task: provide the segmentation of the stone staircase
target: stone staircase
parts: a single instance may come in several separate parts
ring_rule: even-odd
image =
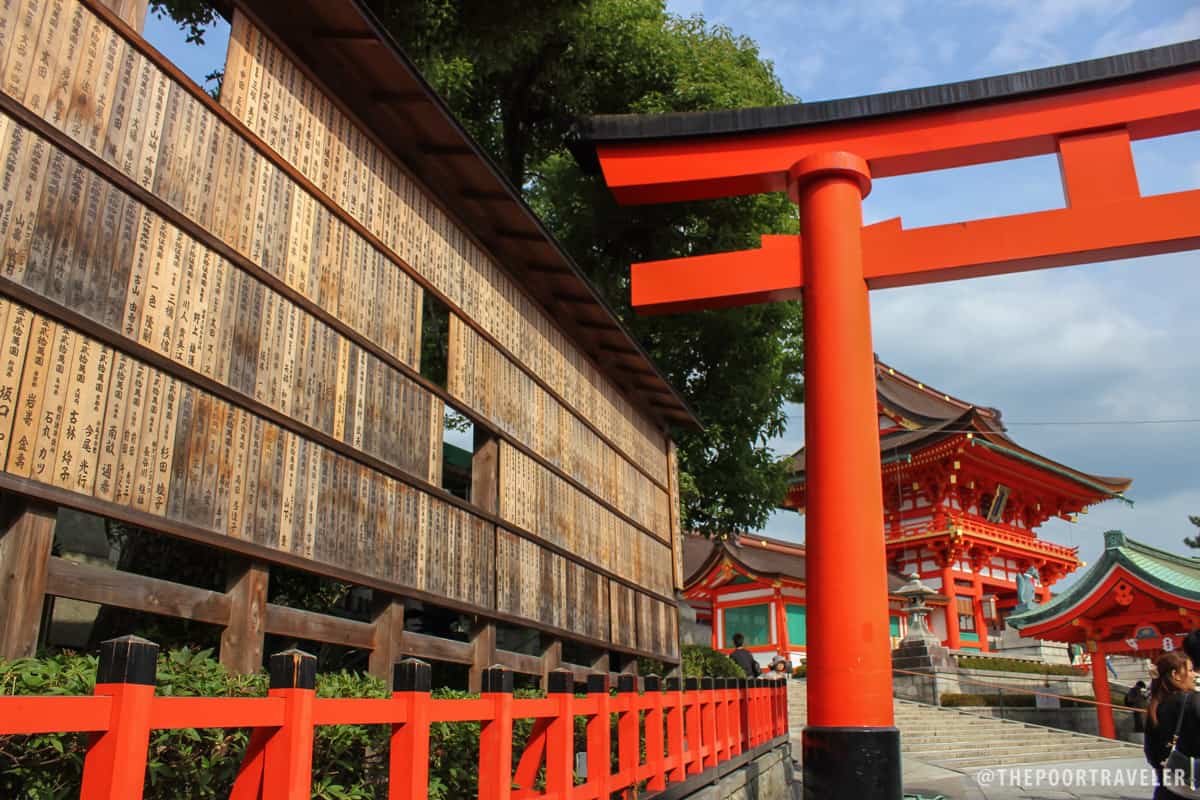
[[[1142,758],[1140,746],[1098,737],[970,713],[951,708],[941,708],[905,700],[895,699],[895,723],[901,732],[901,744],[903,757],[954,770],[971,770],[980,768],[1068,761],[1090,761],[1112,758]],[[806,687],[803,681],[790,681],[788,694],[793,757],[801,759],[800,733],[807,719]]]

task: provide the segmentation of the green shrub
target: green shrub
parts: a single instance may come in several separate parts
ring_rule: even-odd
[[[793,668],[792,672],[793,678],[806,678],[807,672],[807,663],[802,663]]]
[[[681,647],[681,670],[684,677],[727,677],[742,678],[747,676],[728,656],[708,646],[687,644]],[[638,661],[639,675],[664,675],[672,669],[660,661],[639,656]]]
[[[1059,664],[1044,664],[1016,659],[984,656],[961,656],[957,658],[957,665],[963,669],[974,669],[1045,675],[1080,675],[1081,671],[1074,666]]]
[[[682,670],[685,677],[725,677],[742,678],[747,677],[742,669],[730,658],[726,655],[709,647],[700,645],[686,645],[681,649],[682,663]]]
[[[943,707],[993,707],[1016,708],[1031,708],[1036,706],[1036,697],[1031,694],[1019,694],[1015,693],[995,693],[986,694],[968,693],[945,693],[941,695],[940,702]],[[1092,707],[1092,703],[1078,702],[1078,700],[1089,700],[1094,698],[1082,696],[1078,698],[1060,697],[1061,707]]]

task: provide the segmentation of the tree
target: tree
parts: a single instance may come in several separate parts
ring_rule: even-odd
[[[1200,531],[1198,531],[1197,535],[1193,537],[1185,537],[1183,541],[1188,546],[1194,548],[1200,548]],[[1189,515],[1189,520],[1192,525],[1200,529],[1200,516],[1193,515]]]
[[[374,11],[465,126],[506,173],[690,403],[706,428],[702,433],[678,432],[684,524],[705,533],[759,528],[784,497],[787,469],[766,443],[786,428],[785,402],[802,399],[801,310],[798,303],[781,303],[737,309],[647,318],[636,317],[630,310],[628,266],[634,262],[757,246],[761,234],[796,232],[795,208],[781,195],[648,207],[618,207],[598,177],[584,176],[565,146],[577,118],[596,113],[641,113],[722,109],[794,103],[753,41],[696,17],[683,18],[669,14],[661,0],[369,0]],[[154,5],[193,27],[206,0],[156,0]]]

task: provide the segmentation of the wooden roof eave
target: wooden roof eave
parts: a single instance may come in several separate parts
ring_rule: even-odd
[[[509,181],[458,122],[362,0],[331,2],[320,0],[236,0],[301,60],[428,187],[438,187],[438,200],[483,247],[495,257],[640,410],[661,427],[702,428],[694,412],[521,197]],[[574,313],[564,313],[561,297],[570,297]]]

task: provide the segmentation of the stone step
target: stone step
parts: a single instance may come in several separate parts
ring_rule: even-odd
[[[973,756],[949,759],[942,758],[929,761],[938,766],[957,769],[1004,766],[1052,762],[1068,760],[1073,761],[1086,761],[1113,758],[1133,758],[1141,755],[1140,749],[1133,747],[1119,748],[1104,748],[1082,749],[1074,751],[1065,760],[1062,752],[1036,751],[1025,754],[993,756],[989,755]]]

